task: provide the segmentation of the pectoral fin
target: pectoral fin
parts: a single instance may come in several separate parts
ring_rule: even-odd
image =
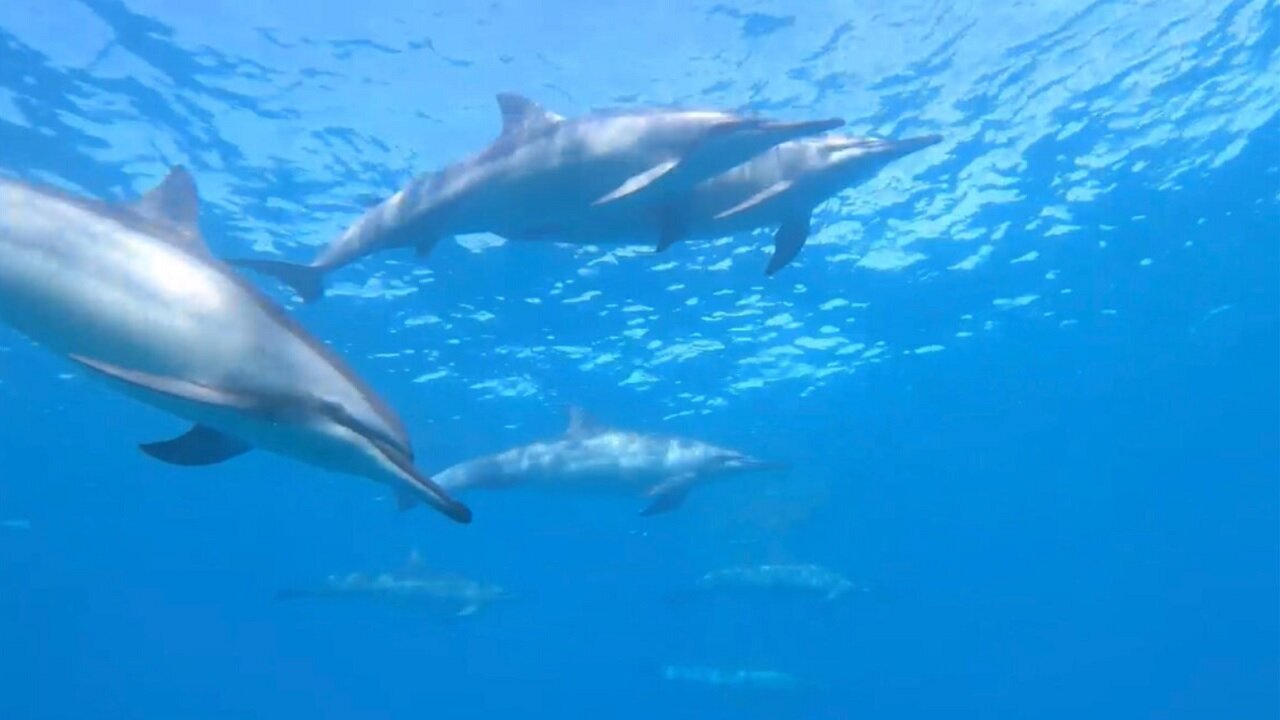
[[[442,240],[441,236],[430,236],[415,243],[414,248],[416,256],[420,259],[424,259],[428,257]]]
[[[650,504],[640,514],[647,516],[665,513],[679,508],[684,502],[695,476],[691,474],[683,474],[671,478],[655,486],[648,491],[647,495],[651,500]]]
[[[805,243],[810,233],[810,216],[807,214],[802,217],[798,217],[786,220],[775,233],[774,239],[775,249],[766,270],[766,275],[771,276],[788,264],[797,256]]]
[[[735,206],[714,216],[716,220],[725,219],[747,211],[758,206],[792,187],[793,183],[791,180],[784,180],[776,183],[760,191],[751,197]]]
[[[252,446],[241,440],[200,424],[196,424],[186,433],[174,439],[144,444],[139,446],[142,451],[154,458],[171,464],[185,466],[199,466],[216,464],[234,458],[251,450]]]
[[[593,202],[593,206],[603,205],[631,195],[649,186],[675,168],[678,164],[678,160],[670,160],[658,164],[630,178],[617,188]]]

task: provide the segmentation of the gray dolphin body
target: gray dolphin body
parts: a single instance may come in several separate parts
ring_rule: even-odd
[[[445,236],[483,232],[512,237],[537,234],[549,227],[575,224],[578,216],[594,208],[648,205],[683,194],[699,182],[723,172],[780,143],[839,127],[842,119],[782,122],[715,111],[642,109],[607,111],[566,119],[517,94],[498,94],[503,123],[501,135],[483,151],[434,173],[422,175],[367,212],[306,266],[256,258],[234,262],[273,275],[289,285],[307,302],[322,297],[324,275],[370,254],[393,248],[414,246],[424,256]]]
[[[183,168],[175,168],[158,187],[129,205],[105,203],[15,181],[0,180],[0,320],[37,342],[93,371],[127,394],[196,424],[187,434],[141,447],[156,459],[179,465],[213,465],[258,447],[327,469],[369,478],[393,486],[405,503],[410,497],[425,501],[456,521],[469,522],[470,512],[414,468],[411,443],[398,417],[341,359],[209,253],[197,227],[198,203],[194,183]]]
[[[640,494],[650,501],[641,514],[650,515],[674,510],[682,504],[691,488],[713,479],[784,467],[739,452],[692,439],[624,431],[601,425],[580,408],[570,407],[568,428],[559,438],[532,443],[457,464],[435,475],[437,482],[450,493],[479,488],[508,488]]]
[[[383,573],[373,576],[355,572],[344,576],[331,575],[320,586],[313,588],[281,590],[275,597],[280,600],[306,598],[342,598],[365,599],[435,609],[456,617],[465,617],[473,615],[493,602],[510,598],[511,594],[500,586],[483,583],[455,575],[431,575],[415,571],[404,573]]]
[[[704,591],[725,592],[747,592],[792,593],[806,595],[815,595],[829,601],[843,597],[854,589],[854,584],[841,575],[827,568],[810,564],[764,564],[752,566],[738,566],[719,569],[703,575],[696,583],[697,588]]]
[[[810,234],[812,212],[820,204],[845,189],[861,185],[894,160],[940,142],[940,136],[930,135],[896,141],[854,136],[833,135],[789,141],[764,151],[753,159],[699,183],[683,196],[664,196],[655,202],[599,207],[556,225],[550,225],[538,232],[505,236],[513,240],[542,240],[583,244],[637,242],[655,243],[659,252],[684,239],[712,239],[764,227],[778,227],[774,237],[775,250],[765,272],[771,276],[795,258]]]

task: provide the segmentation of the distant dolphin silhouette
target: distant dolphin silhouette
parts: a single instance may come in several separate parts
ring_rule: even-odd
[[[512,594],[500,586],[482,583],[457,575],[428,573],[423,570],[416,550],[404,569],[398,573],[381,573],[375,576],[361,573],[352,573],[344,576],[330,575],[320,586],[309,588],[290,588],[279,591],[276,595],[277,600],[308,598],[360,598],[405,605],[435,608],[455,617],[469,617],[493,602],[513,598]]]
[[[557,438],[523,445],[454,465],[435,475],[441,486],[454,493],[479,488],[530,488],[554,490],[638,493],[650,500],[642,514],[651,515],[676,509],[682,504],[690,489],[712,479],[756,471],[783,468],[781,464],[757,459],[738,451],[687,438],[640,433],[603,426],[577,406],[570,406],[568,428]]]

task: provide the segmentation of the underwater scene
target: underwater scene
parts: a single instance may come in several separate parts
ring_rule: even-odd
[[[1280,717],[1280,5],[1274,0],[1046,0],[1002,3],[929,0],[442,1],[2,0],[0,25],[0,720],[299,718],[1161,719],[1264,720]]]

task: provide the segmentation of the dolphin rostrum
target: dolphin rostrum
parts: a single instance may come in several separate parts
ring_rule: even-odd
[[[595,208],[648,206],[663,198],[677,197],[701,181],[733,168],[775,145],[842,126],[842,119],[784,122],[707,110],[636,109],[601,111],[566,119],[513,92],[496,96],[503,120],[500,136],[482,151],[433,173],[421,175],[362,216],[306,266],[268,259],[242,259],[234,263],[273,275],[292,287],[306,302],[321,298],[325,274],[378,251],[413,246],[424,256],[442,239],[451,235],[487,232],[510,237],[533,235],[576,222],[576,217]]]
[[[764,151],[752,159],[696,185],[684,196],[664,198],[655,203],[635,203],[625,207],[602,207],[594,209],[539,232],[504,236],[512,240],[541,240],[581,244],[654,243],[659,252],[684,239],[713,239],[764,227],[777,227],[774,237],[775,250],[765,272],[771,276],[795,258],[810,234],[813,210],[821,203],[845,189],[861,185],[894,160],[942,141],[939,135],[927,135],[897,141],[855,136],[830,135],[789,141]]]
[[[441,486],[451,492],[480,488],[518,488],[641,493],[649,502],[641,514],[650,515],[671,511],[681,505],[692,487],[711,479],[748,472],[784,468],[782,464],[760,460],[742,453],[697,440],[679,437],[644,434],[612,428],[599,423],[577,406],[568,407],[569,425],[561,436],[456,464],[434,476]]]
[[[386,572],[373,576],[362,573],[351,573],[344,576],[330,575],[319,587],[283,589],[275,595],[278,600],[306,598],[360,598],[385,601],[415,606],[432,607],[446,612],[453,617],[469,617],[495,601],[509,599],[513,596],[501,586],[479,582],[453,574],[435,574],[423,572],[416,552],[411,555],[405,570],[397,573]]]
[[[404,508],[412,497],[426,502],[457,522],[470,522],[471,512],[414,467],[411,443],[397,415],[334,353],[210,253],[198,229],[198,201],[194,183],[184,168],[174,167],[161,184],[131,204],[111,204],[0,178],[0,320],[41,344],[101,376],[126,394],[195,423],[189,432],[174,439],[141,445],[143,452],[162,461],[187,466],[216,464],[258,447],[330,470],[366,477],[395,487]]]

